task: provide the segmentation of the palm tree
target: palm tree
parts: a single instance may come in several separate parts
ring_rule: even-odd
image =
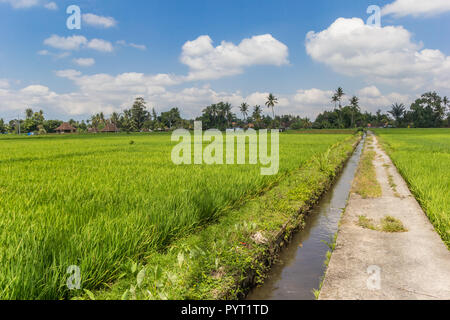
[[[253,114],[252,116],[257,123],[259,123],[261,119],[261,115],[262,111],[261,106],[257,105],[255,106],[254,107]]]
[[[27,119],[31,119],[33,116],[33,110],[31,108],[27,108],[29,109],[26,109],[25,114],[26,112],[26,117]]]
[[[359,98],[357,96],[353,96],[350,100],[352,114],[351,127],[355,126],[354,125],[354,114],[359,111]]]
[[[220,112],[219,108],[217,104],[212,104],[210,108],[210,112],[213,118],[214,122],[214,127],[217,127],[217,119],[219,115],[219,111]]]
[[[240,110],[244,117],[244,120],[247,120],[248,113],[249,107],[250,106],[246,103],[242,103],[240,107]]]
[[[117,126],[119,122],[120,118],[120,114],[116,112],[113,112],[110,118],[110,122],[115,125]]]
[[[337,107],[337,102],[339,102],[339,98],[338,98],[337,94],[334,94],[331,101],[335,104],[335,110]]]
[[[339,102],[339,106],[341,109],[342,105],[341,107],[341,102],[342,98],[345,94],[342,88],[343,87],[339,87],[336,91],[335,96],[336,94],[337,101]]]
[[[404,104],[402,104],[394,103],[392,106],[390,111],[388,111],[394,118],[396,122],[397,126],[398,125],[406,110]]]
[[[275,119],[275,115],[274,110],[275,105],[278,104],[278,100],[271,92],[267,98],[267,102],[265,104],[268,108],[272,108],[273,115],[273,119]]]

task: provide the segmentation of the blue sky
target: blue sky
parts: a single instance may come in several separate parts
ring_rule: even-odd
[[[427,90],[436,90],[443,95],[450,95],[450,44],[448,37],[450,29],[450,1],[429,0],[425,6],[418,0],[367,1],[363,0],[269,1],[254,0],[236,1],[195,0],[191,1],[110,0],[69,1],[23,0],[0,0],[0,118],[13,119],[28,107],[43,109],[49,118],[83,119],[100,110],[108,114],[129,107],[136,96],[142,96],[159,112],[178,106],[186,117],[197,116],[207,104],[225,100],[236,106],[245,101],[251,104],[263,104],[266,94],[273,91],[280,99],[277,113],[288,113],[311,117],[330,106],[330,91],[342,85],[348,95],[359,95],[363,109],[373,111],[379,109],[386,110],[392,102],[409,102]],[[68,5],[79,5],[83,16],[81,30],[69,30],[66,26]],[[381,27],[366,26],[368,5],[383,7]]]

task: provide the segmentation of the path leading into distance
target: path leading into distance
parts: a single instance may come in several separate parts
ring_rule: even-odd
[[[377,154],[374,163],[378,180],[382,188],[382,197],[373,199],[362,199],[359,195],[352,193],[345,213],[342,218],[335,251],[332,255],[319,298],[323,300],[340,300],[344,299],[355,300],[379,300],[450,299],[450,252],[436,232],[389,157],[379,146],[374,136],[373,147]],[[358,217],[363,215],[377,222],[385,216],[391,216],[400,220],[408,231],[401,233],[388,233],[361,228],[358,224]],[[389,173],[396,184],[396,192],[389,182]]]

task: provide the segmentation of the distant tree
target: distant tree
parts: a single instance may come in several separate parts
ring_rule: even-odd
[[[130,111],[131,120],[133,128],[136,131],[140,131],[143,127],[144,122],[148,120],[149,118],[149,113],[148,113],[145,100],[141,97],[137,97]]]
[[[262,118],[262,109],[260,105],[255,105],[253,108],[252,118],[256,125],[259,127],[261,126]]]
[[[240,110],[243,116],[245,121],[247,120],[248,113],[249,109],[249,105],[246,103],[242,103],[240,107]]]
[[[355,115],[360,112],[359,105],[359,99],[357,96],[353,96],[350,100],[351,110],[351,126],[353,129],[355,122]]]
[[[333,102],[335,106],[335,108],[337,108],[337,104],[339,101],[339,99],[337,95],[335,93],[332,98],[331,102]]]
[[[271,93],[270,93],[265,104],[268,108],[272,108],[273,118],[274,119],[275,119],[275,115],[274,108],[277,103],[278,105],[278,99]]]
[[[120,125],[120,114],[116,112],[113,112],[111,115],[110,119],[109,119],[111,123],[115,125],[117,127],[121,126]]]
[[[340,109],[342,106],[341,104],[342,98],[345,94],[342,88],[343,87],[340,87],[336,90],[335,95],[337,100],[339,104]]]
[[[55,133],[56,129],[62,124],[62,121],[56,120],[46,120],[45,122],[44,120],[43,126],[47,133]]]
[[[26,119],[31,119],[33,116],[33,110],[31,108],[27,108],[25,111],[26,117]]]
[[[153,121],[157,121],[158,119],[157,113],[156,112],[154,108],[152,108],[152,119]]]
[[[394,119],[397,126],[399,126],[400,123],[404,116],[406,109],[404,105],[405,104],[401,104],[395,103],[391,106],[391,110],[387,112],[392,115]]]
[[[0,133],[5,133],[7,132],[7,128],[6,127],[3,119],[1,117],[0,119]]]
[[[178,126],[180,123],[182,119],[178,108],[172,108],[170,111],[161,113],[161,122],[166,126],[169,128],[171,128],[174,126]]]
[[[412,104],[410,108],[411,110],[408,114],[408,116],[412,121],[415,127],[425,128],[430,127],[440,127],[444,125],[443,121],[445,114],[445,109],[442,98],[435,92],[428,92],[424,94]]]

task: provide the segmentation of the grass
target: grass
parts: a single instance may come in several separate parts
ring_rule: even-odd
[[[321,278],[319,285],[319,289],[313,289],[312,292],[316,300],[319,300],[320,295],[325,279],[326,274],[326,270],[328,269],[331,259],[332,255],[336,248],[338,235],[337,231],[334,236],[330,239],[330,242],[326,242],[324,241],[327,245],[329,249],[326,254],[326,258],[324,262],[325,271],[323,276]]]
[[[363,228],[373,230],[377,230],[377,228],[374,224],[373,220],[366,217],[367,216],[362,215],[358,217],[358,225]]]
[[[186,261],[195,260],[197,264],[191,272],[207,267],[199,257],[209,256],[210,249],[195,249],[204,241],[220,246],[211,235],[226,234],[237,239],[242,236],[243,242],[250,243],[247,236],[253,225],[243,223],[242,217],[246,214],[263,223],[258,225],[261,230],[271,229],[274,205],[277,213],[286,209],[285,215],[294,213],[287,200],[281,201],[277,193],[269,193],[270,201],[261,202],[260,195],[285,182],[283,191],[297,204],[305,203],[315,196],[334,173],[335,164],[328,166],[321,157],[327,150],[349,138],[348,134],[297,135],[293,134],[281,135],[280,148],[280,173],[275,176],[260,176],[260,166],[176,166],[169,160],[173,145],[168,134],[132,135],[116,135],[56,136],[26,138],[8,137],[0,138],[0,213],[0,247],[0,299],[65,299],[81,294],[66,289],[67,268],[72,265],[80,266],[82,275],[82,287],[87,293],[110,287],[133,274],[136,278],[145,266],[153,265],[155,261],[172,261],[171,253],[177,250]],[[146,268],[147,280],[156,285],[175,281],[167,267],[164,271]],[[242,245],[237,248],[222,247],[224,256],[214,257],[213,265],[219,264],[228,257],[234,257],[234,251],[243,250]],[[199,232],[221,219],[228,219],[220,228],[207,234]],[[303,171],[287,184],[286,180],[292,173],[313,166],[316,171],[310,176]],[[200,237],[190,245],[178,240],[194,234]],[[233,211],[250,202],[247,213]],[[182,288],[196,284],[186,281],[177,284]],[[130,287],[128,293],[132,297],[138,289]],[[330,161],[337,161],[339,157],[329,154]],[[176,259],[177,269],[186,266]],[[165,298],[158,294],[153,297]]]
[[[385,216],[377,226],[373,220],[361,214],[358,218],[358,225],[363,228],[375,231],[380,231],[390,233],[395,233],[406,232],[408,231],[403,225],[401,221],[391,216]]]
[[[381,187],[377,179],[374,165],[373,164],[376,154],[376,152],[370,150],[370,145],[374,139],[370,137],[366,139],[366,144],[362,155],[360,161],[353,184],[352,191],[362,196],[364,199],[369,198],[376,198],[382,195]]]
[[[450,169],[450,129],[388,129],[386,130],[375,130],[378,136],[380,141],[403,177],[408,184],[410,189],[424,210],[433,225],[450,250]]]
[[[381,221],[381,230],[384,232],[392,233],[407,232],[408,230],[404,227],[402,222],[399,220],[393,217],[389,216],[385,216]]]

